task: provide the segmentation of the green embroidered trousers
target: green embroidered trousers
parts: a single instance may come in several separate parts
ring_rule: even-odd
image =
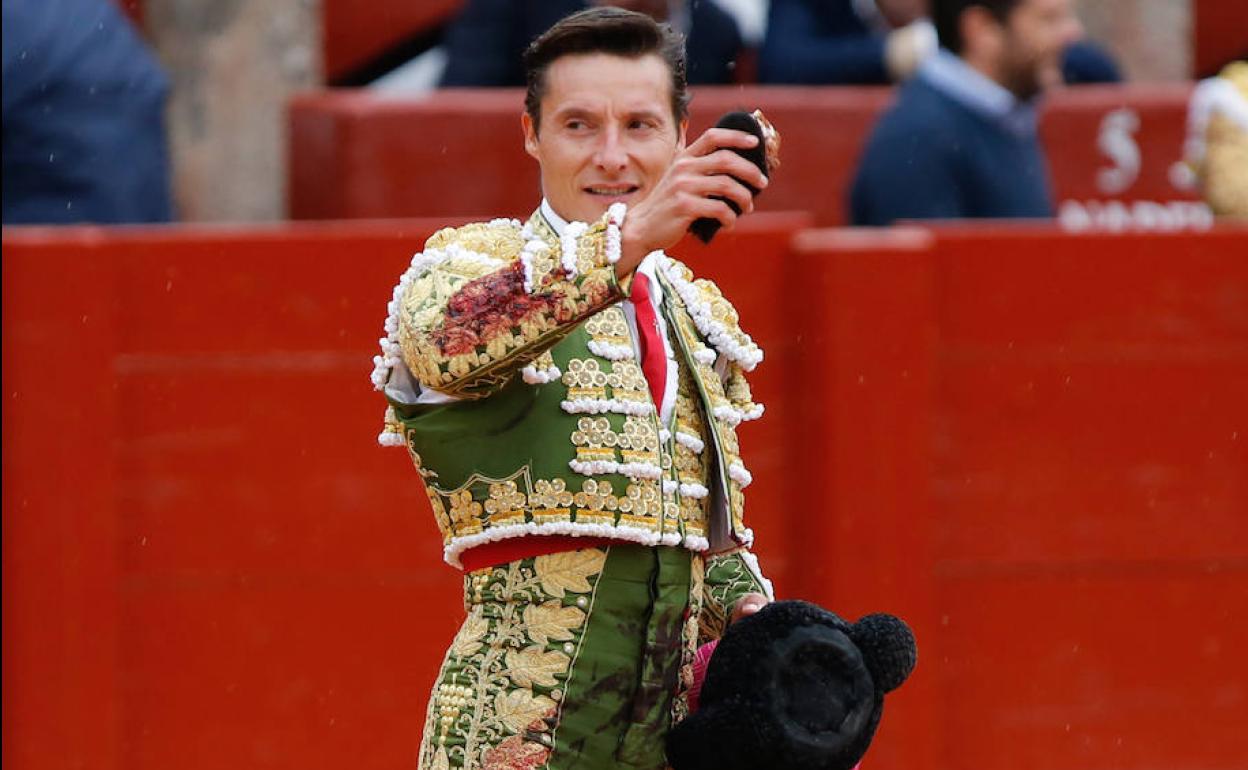
[[[719,636],[736,598],[761,588],[738,554],[714,558],[708,563],[699,555],[680,548],[622,544],[527,558],[465,575],[466,618],[449,649],[432,693],[420,753],[420,770],[554,770],[626,768],[661,770],[666,767],[663,745],[668,728],[687,714],[687,689],[692,677],[692,656],[699,643]]]

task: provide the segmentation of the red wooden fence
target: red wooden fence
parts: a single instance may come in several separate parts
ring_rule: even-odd
[[[915,678],[891,698],[870,767],[905,768],[1194,767],[1237,770],[1248,764],[1248,739],[1239,723],[1248,706],[1248,516],[1248,234],[1244,230],[1182,235],[1082,236],[1030,229],[902,229],[882,232],[804,231],[809,216],[759,214],[711,246],[677,249],[701,273],[718,279],[767,353],[756,388],[769,413],[743,433],[746,460],[756,475],[749,507],[762,561],[782,594],[816,599],[849,616],[890,609],[913,623],[922,649]],[[223,228],[5,230],[3,246],[4,759],[17,768],[411,767],[433,670],[461,614],[457,573],[440,564],[436,531],[406,455],[374,445],[382,405],[366,378],[391,285],[434,221]]]
[[[298,219],[415,216],[485,216],[526,214],[539,187],[536,163],[523,151],[519,116],[523,96],[516,90],[449,90],[418,98],[379,97],[362,91],[318,92],[294,100],[290,109],[290,215]],[[1054,178],[1056,205],[1072,228],[1177,229],[1210,224],[1206,208],[1198,203],[1182,160],[1189,84],[1067,88],[1046,100],[1041,128]],[[846,194],[869,130],[894,93],[879,88],[709,87],[697,89],[691,107],[691,138],[711,125],[724,111],[760,106],[783,132],[782,166],[773,185],[757,200],[760,210],[807,210],[823,225],[843,225],[847,215]]]

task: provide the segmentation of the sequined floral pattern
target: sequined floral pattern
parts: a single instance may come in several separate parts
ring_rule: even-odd
[[[465,598],[469,613],[451,645],[430,702],[420,754],[420,770],[506,770],[536,768],[545,763],[553,749],[567,677],[581,643],[598,578],[606,561],[606,550],[594,548],[536,557],[469,573],[465,578]]]

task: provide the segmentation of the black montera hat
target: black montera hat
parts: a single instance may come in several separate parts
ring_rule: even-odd
[[[673,770],[850,770],[863,757],[881,718],[884,694],[901,685],[913,669],[917,658],[914,637],[907,625],[893,615],[871,614],[852,624],[810,602],[781,600],[731,625],[712,654],[700,695],[700,709],[671,730],[667,744],[668,758]]]

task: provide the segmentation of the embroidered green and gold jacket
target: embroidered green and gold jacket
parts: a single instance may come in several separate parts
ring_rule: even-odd
[[[536,212],[525,225],[507,219],[445,229],[432,236],[395,289],[372,381],[389,401],[381,444],[406,446],[425,484],[444,542],[446,561],[458,567],[460,553],[481,543],[531,534],[587,535],[716,552],[749,545],[754,537],[743,521],[744,489],[751,479],[740,457],[736,426],[763,413],[753,401],[744,375],[762,359],[761,351],[739,327],[737,313],[711,282],[694,279],[687,267],[661,254],[651,255],[665,297],[662,307],[679,374],[673,417],[664,425],[635,356],[632,332],[620,302],[627,294],[615,275],[622,205],[595,224],[569,223],[560,235]]]

